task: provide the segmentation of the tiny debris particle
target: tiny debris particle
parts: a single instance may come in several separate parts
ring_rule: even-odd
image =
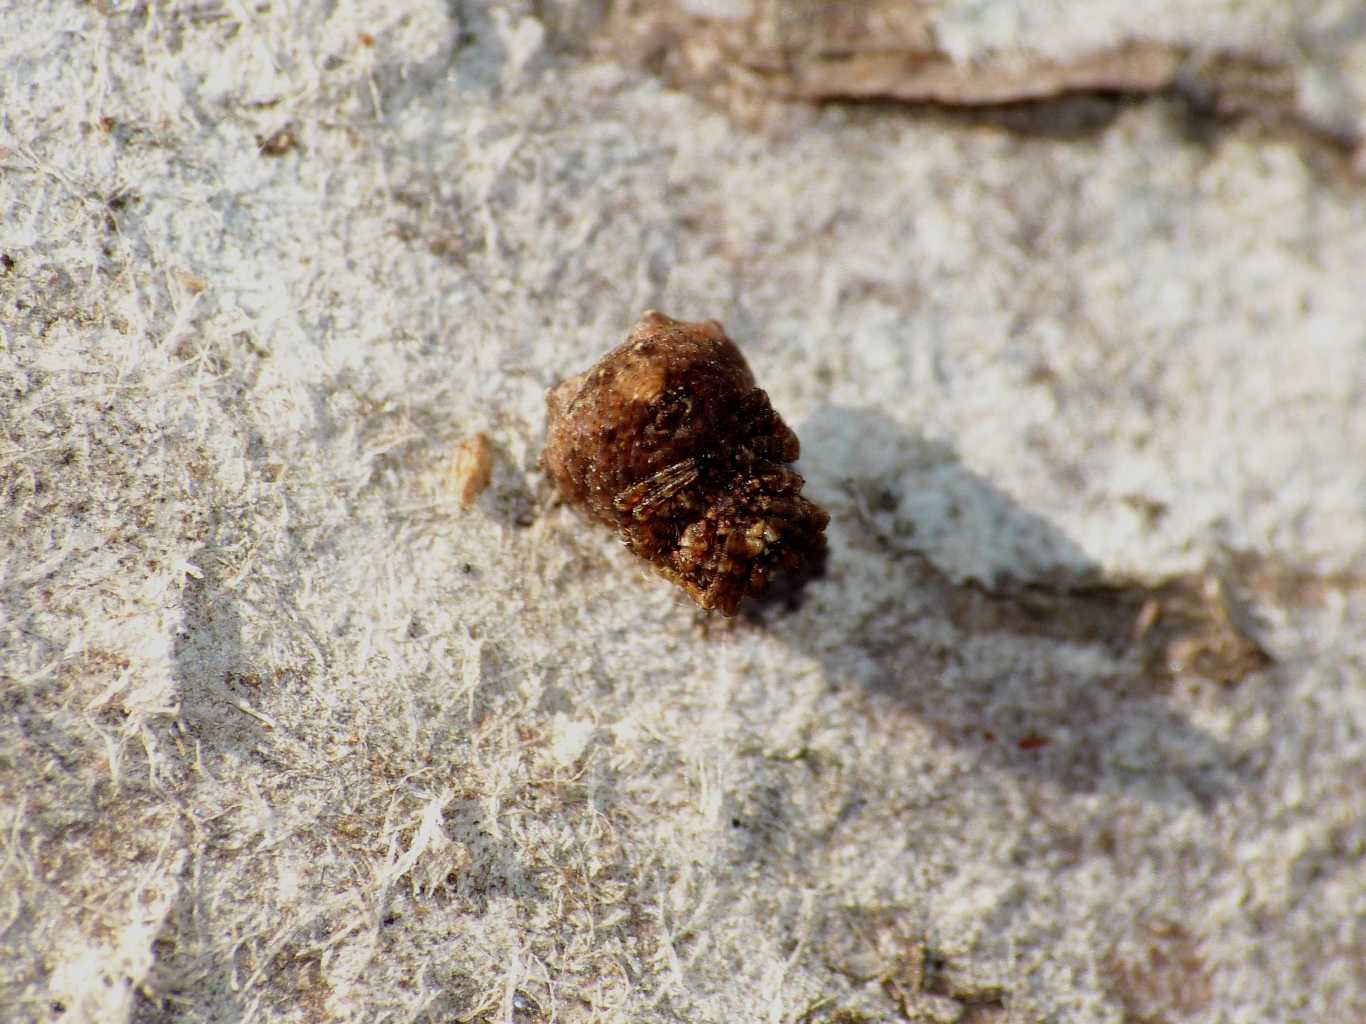
[[[479,432],[463,442],[453,455],[450,468],[450,475],[455,493],[463,508],[469,509],[477,497],[489,484],[493,465],[493,447],[485,434]]]
[[[825,554],[828,513],[800,495],[805,480],[788,466],[799,457],[799,440],[771,405],[738,348],[716,321],[684,322],[647,310],[626,341],[589,369],[556,385],[547,393],[548,429],[542,464],[565,499],[588,518],[615,529],[629,549],[652,564],[661,575],[684,588],[701,608],[735,616],[743,598],[762,595],[777,572],[799,573],[819,563]]]
[[[196,275],[183,269],[178,268],[172,271],[172,276],[177,285],[189,296],[196,296],[204,292],[207,286],[204,280]]]
[[[260,136],[256,138],[258,150],[263,156],[272,157],[283,156],[298,146],[298,137],[292,126],[285,126],[266,136]]]

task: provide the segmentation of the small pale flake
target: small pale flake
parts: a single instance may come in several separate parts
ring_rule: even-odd
[[[493,464],[493,448],[487,436],[482,433],[477,433],[462,443],[453,455],[450,466],[450,479],[455,494],[463,508],[469,509],[477,497],[489,485]]]
[[[562,714],[558,714],[553,718],[551,752],[556,762],[565,767],[571,767],[582,756],[592,738],[594,730],[592,723],[572,719]]]

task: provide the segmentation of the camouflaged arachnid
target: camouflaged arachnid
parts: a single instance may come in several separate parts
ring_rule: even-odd
[[[626,341],[586,371],[562,382],[548,391],[548,436],[542,462],[566,500],[592,519],[616,529],[628,548],[654,565],[660,574],[685,588],[699,606],[734,616],[743,597],[761,595],[777,571],[800,572],[823,559],[828,513],[801,496],[803,478],[787,466],[799,456],[799,439],[774,410],[738,349],[715,320],[689,324],[647,310]]]

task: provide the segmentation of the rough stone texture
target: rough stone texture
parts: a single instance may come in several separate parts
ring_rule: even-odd
[[[1071,139],[1030,135],[921,108],[758,103],[742,118],[630,64],[562,48],[529,3],[93,4],[43,0],[0,7],[0,1017],[21,1021],[930,1021],[1185,1022],[1346,1021],[1366,1018],[1366,202],[1351,152],[1257,117],[1212,121],[1166,96],[1133,97]],[[648,307],[723,322],[802,441],[807,494],[831,511],[829,572],[798,609],[708,621],[676,589],[636,584],[634,558],[554,504],[538,467],[547,386],[591,362]],[[954,60],[1004,36],[1062,62],[1188,31],[1175,5],[1154,9],[1137,40],[1135,4],[959,4],[935,10]],[[1298,81],[1352,95],[1320,54],[1362,52],[1355,6],[1201,5],[1211,53],[1269,39]],[[491,440],[493,479],[466,512],[449,482],[452,453],[479,432]]]

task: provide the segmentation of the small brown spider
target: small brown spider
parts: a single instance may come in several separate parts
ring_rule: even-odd
[[[630,550],[652,563],[660,574],[685,588],[699,606],[735,615],[743,597],[763,594],[776,571],[801,571],[823,558],[828,514],[802,496],[803,478],[787,466],[799,455],[799,440],[772,407],[737,347],[715,320],[689,324],[647,310],[626,341],[586,371],[562,382],[548,391],[548,437],[541,461],[564,497],[588,517],[616,529]]]

